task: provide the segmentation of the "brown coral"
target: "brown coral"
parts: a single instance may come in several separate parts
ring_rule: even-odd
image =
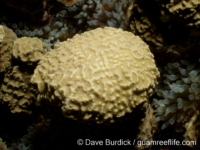
[[[143,10],[139,4],[133,2],[129,8],[129,17],[132,17],[130,23],[130,26],[133,33],[140,36],[142,39],[157,49],[161,50],[163,47],[164,41],[163,36],[162,34],[158,32],[158,30],[156,26],[148,16],[146,13],[146,12],[144,9]],[[131,15],[132,13],[132,16]]]
[[[17,113],[24,112],[30,114],[32,113],[32,109],[31,111],[30,108],[33,102],[36,98],[35,93],[36,93],[36,89],[34,89],[30,82],[30,79],[32,75],[27,72],[22,72],[19,67],[20,66],[14,66],[12,70],[7,72],[5,75],[4,81],[2,85],[1,84],[0,97],[0,102],[2,103],[6,103],[7,107],[9,107],[10,108],[12,113]]]
[[[200,1],[196,0],[178,0],[162,1],[158,0],[158,4],[159,2],[162,7],[163,7],[162,12],[162,14],[161,19],[165,22],[169,21],[172,17],[175,17],[179,19],[179,21],[185,22],[185,25],[190,26],[194,26],[199,27],[200,23],[200,11],[199,7],[200,5]]]
[[[2,72],[6,72],[7,70],[11,65],[11,53],[14,42],[17,38],[17,37],[13,31],[5,26],[1,25],[0,26],[0,73]]]
[[[129,9],[130,26],[132,31],[135,35],[139,35],[150,47],[151,51],[155,54],[161,53],[165,54],[167,53],[171,55],[171,58],[175,56],[175,57],[180,56],[192,50],[198,43],[196,39],[197,36],[199,36],[199,32],[195,28],[191,28],[187,26],[187,19],[182,19],[182,20],[175,15],[172,15],[164,6],[165,1],[146,0],[142,1],[138,0],[135,0]]]
[[[131,113],[135,107],[142,103],[146,103],[148,98],[152,93],[154,88],[157,83],[157,78],[159,74],[158,70],[155,65],[154,58],[148,47],[140,38],[129,32],[109,27],[103,28],[105,29],[100,28],[78,35],[70,39],[55,46],[55,49],[46,54],[41,60],[38,65],[31,80],[32,83],[37,84],[40,94],[38,100],[44,99],[55,105],[60,106],[63,113],[67,118],[77,119],[91,121],[98,123],[109,122],[107,123],[113,122],[117,119],[122,117],[127,113]]]
[[[18,38],[14,43],[12,53],[13,57],[19,61],[22,62],[27,65],[32,66],[37,64],[40,60],[42,56],[46,53],[47,53],[47,49],[46,44],[37,38],[35,37],[36,38],[25,37],[21,37],[23,38]]]

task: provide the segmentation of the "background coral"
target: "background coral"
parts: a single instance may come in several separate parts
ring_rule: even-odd
[[[1,25],[0,26],[0,72],[6,72],[11,65],[11,57],[12,49],[14,42],[17,38],[17,37],[13,31],[5,26]]]
[[[166,12],[170,11],[163,7],[162,3],[166,3],[170,2],[178,4],[177,8],[182,7],[181,4],[179,6],[179,2],[169,1],[163,1],[149,0],[151,1],[146,0],[142,1],[136,0],[132,3],[131,18],[130,16],[131,29],[133,33],[140,36],[150,47],[151,51],[155,54],[168,53],[174,57],[182,57],[186,53],[194,49],[198,44],[198,40],[197,38],[199,35],[198,29],[196,30],[187,26],[186,19],[182,19],[181,21],[175,16],[170,17],[170,16],[163,14],[165,10]],[[196,4],[192,5],[192,1],[188,6],[194,7],[192,12],[198,12],[198,8]],[[187,11],[181,15],[184,17],[187,16]]]
[[[46,53],[47,53],[47,49],[46,44],[37,38],[23,37],[22,38],[18,38],[14,43],[12,51],[12,56],[19,62],[23,62],[23,64],[30,66],[37,65],[37,64],[40,60],[42,56]]]
[[[167,1],[163,1],[157,0],[158,5],[161,6],[162,12],[161,16],[161,20],[164,22],[167,22],[172,20],[175,22],[179,22],[180,25],[187,26],[188,28],[192,27],[195,29],[194,27],[199,28],[200,20],[200,9],[199,11],[200,2],[195,0],[182,0],[174,1],[176,0]],[[192,32],[191,34],[193,34]]]
[[[22,71],[21,71],[19,66],[14,66],[13,69],[12,69],[5,74],[4,81],[2,85],[1,84],[0,95],[0,102],[9,109],[13,113],[17,113],[24,112],[30,114],[32,113],[32,108],[33,108],[36,97],[35,93],[37,93],[37,90],[31,85],[30,80],[31,76],[33,75],[28,72]]]

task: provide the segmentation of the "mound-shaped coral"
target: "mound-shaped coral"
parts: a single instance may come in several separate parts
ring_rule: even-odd
[[[181,60],[180,62],[170,63],[168,63],[164,70],[161,70],[162,74],[161,83],[155,88],[156,94],[162,98],[158,100],[154,99],[153,105],[158,109],[155,110],[156,114],[155,114],[157,117],[155,122],[161,121],[165,121],[165,122],[162,126],[162,130],[173,124],[176,126],[176,132],[183,131],[185,123],[189,122],[190,118],[195,114],[196,110],[198,110],[200,105],[200,96],[199,94],[200,92],[199,76],[200,77],[199,71],[200,73],[199,63],[192,63],[185,60]]]
[[[32,113],[31,107],[33,106],[33,102],[35,101],[36,97],[35,93],[37,93],[37,90],[31,85],[30,80],[32,74],[20,70],[19,66],[14,66],[12,70],[8,71],[5,75],[3,84],[1,85],[0,96],[0,102],[2,103],[10,109],[12,113],[17,113],[24,112],[30,114]]]
[[[54,105],[60,106],[63,113],[67,118],[86,120],[98,123],[108,122],[113,122],[117,119],[122,117],[127,113],[131,113],[134,108],[140,104],[147,102],[149,96],[151,96],[154,88],[157,83],[157,77],[160,75],[154,61],[154,57],[145,43],[138,37],[129,32],[109,27],[103,28],[105,29],[99,28],[73,37],[73,38],[59,44],[42,58],[34,72],[31,82],[37,85],[40,94],[38,98],[39,101],[43,99],[47,100]]]
[[[14,42],[17,38],[17,37],[13,31],[5,26],[1,25],[0,26],[0,72],[6,72],[9,67],[11,66],[11,55],[12,49]]]
[[[12,56],[17,60],[24,63],[24,64],[32,66],[37,64],[40,60],[43,55],[47,52],[47,49],[46,44],[37,38],[23,37],[22,38],[18,38],[14,43],[12,51]]]

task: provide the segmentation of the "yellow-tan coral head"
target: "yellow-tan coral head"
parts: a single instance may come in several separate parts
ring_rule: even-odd
[[[23,38],[18,38],[14,43],[13,49],[12,52],[12,56],[16,59],[20,61],[29,65],[32,65],[34,63],[38,63],[43,55],[47,52],[47,49],[46,44],[39,39],[35,37],[34,38],[26,37],[21,37]]]
[[[100,28],[86,32],[80,35],[77,35],[70,39],[57,45],[48,53],[42,58],[34,72],[33,76],[31,79],[32,83],[37,84],[40,93],[39,97],[49,101],[50,103],[59,105],[65,117],[77,120],[91,121],[98,123],[108,122],[110,123],[122,117],[127,113],[131,113],[134,108],[140,104],[147,102],[148,97],[152,94],[154,88],[157,83],[157,79],[159,75],[158,69],[156,67],[153,54],[150,51],[148,45],[143,42],[139,37],[129,32],[110,27],[103,28],[105,29]]]

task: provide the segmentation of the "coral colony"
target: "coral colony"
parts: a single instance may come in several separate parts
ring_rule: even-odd
[[[33,0],[27,1],[1,0],[0,5],[0,113],[1,118],[0,129],[0,150],[61,150],[66,149],[70,146],[85,149],[95,146],[128,146],[132,149],[142,150],[147,149],[199,149],[200,135],[200,70],[199,55],[200,31],[199,27],[200,21],[200,2],[195,0],[162,1],[158,0]],[[159,144],[159,140],[169,141],[166,145]],[[179,142],[190,142],[184,145],[175,144]]]

